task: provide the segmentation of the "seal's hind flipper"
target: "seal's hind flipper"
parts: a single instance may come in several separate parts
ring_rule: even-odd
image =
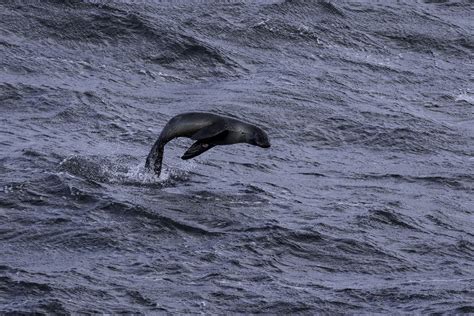
[[[195,133],[191,136],[191,139],[196,140],[202,140],[212,138],[217,136],[222,133],[227,132],[225,123],[220,121],[217,122],[201,129]]]
[[[197,141],[185,152],[181,158],[184,160],[190,159],[195,157],[201,154],[215,146],[215,145],[207,143],[201,141]]]

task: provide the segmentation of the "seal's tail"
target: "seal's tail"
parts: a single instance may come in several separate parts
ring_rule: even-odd
[[[158,176],[160,176],[162,167],[162,164],[164,152],[164,145],[160,138],[155,142],[155,143],[147,157],[145,164],[145,168],[148,170],[153,170],[154,173]]]

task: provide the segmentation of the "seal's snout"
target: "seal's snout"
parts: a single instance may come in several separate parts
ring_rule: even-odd
[[[269,139],[267,135],[264,131],[261,131],[257,134],[256,139],[256,145],[262,148],[267,148],[271,147]]]

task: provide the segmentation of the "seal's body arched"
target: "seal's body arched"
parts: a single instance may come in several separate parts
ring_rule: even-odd
[[[264,148],[271,147],[267,135],[260,127],[231,118],[210,113],[194,112],[180,114],[174,117],[169,121],[163,129],[158,139],[153,146],[146,160],[145,167],[152,170],[158,175],[160,175],[164,151],[164,146],[173,139],[179,137],[187,137],[197,141],[184,153],[181,158],[186,160],[197,156],[217,145],[227,145],[239,143],[247,143]]]

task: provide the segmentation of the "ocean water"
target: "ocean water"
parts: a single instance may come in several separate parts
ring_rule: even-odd
[[[0,313],[130,313],[241,314],[474,313],[474,8],[470,0],[392,1],[347,0],[335,1],[173,1],[1,0],[0,13]],[[234,117],[260,126],[269,133],[272,147],[266,150],[245,144],[217,147],[188,162],[179,158],[193,141],[178,138],[166,146],[163,174],[159,178],[144,169],[145,158],[164,125],[172,116],[188,111],[204,111]]]

